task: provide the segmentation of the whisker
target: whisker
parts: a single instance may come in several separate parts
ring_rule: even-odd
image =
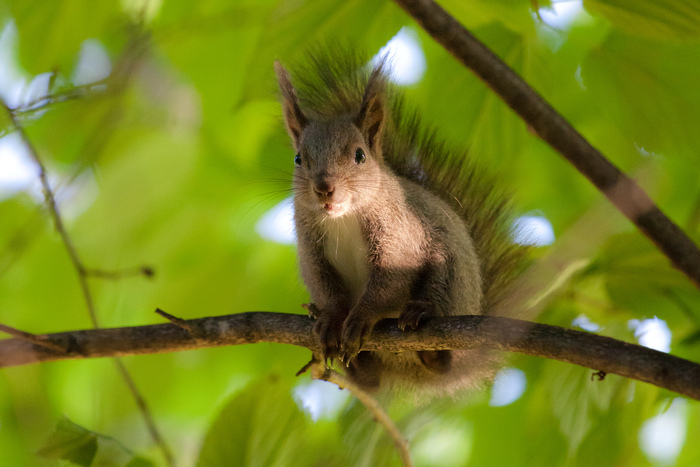
[[[255,210],[262,206],[266,204],[270,201],[276,198],[277,193],[270,193],[266,195],[265,194],[265,198],[258,201],[252,206],[245,211],[241,216],[240,220],[242,221],[245,217]],[[270,204],[265,210],[269,209],[271,206]]]

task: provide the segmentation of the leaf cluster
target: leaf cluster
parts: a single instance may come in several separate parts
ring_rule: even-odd
[[[309,300],[296,272],[294,247],[265,240],[256,228],[260,217],[288,195],[294,155],[283,129],[272,65],[276,59],[293,64],[308,47],[328,40],[353,41],[376,52],[404,26],[411,29],[426,58],[424,79],[404,89],[408,99],[446,139],[464,147],[510,186],[517,213],[546,217],[554,228],[555,244],[535,249],[535,262],[562,271],[543,288],[541,321],[569,327],[584,315],[601,334],[636,342],[630,322],[661,318],[669,328],[671,353],[700,362],[700,293],[574,170],[540,140],[495,95],[436,44],[396,5],[372,0],[140,2],[6,0],[0,3],[0,94],[13,106],[30,103],[15,112],[47,167],[68,232],[87,267],[116,271],[147,265],[156,272],[151,279],[126,274],[118,280],[90,278],[97,312],[104,327],[157,323],[156,306],[186,319],[258,309],[303,313],[297,305]],[[440,3],[511,66],[612,161],[637,179],[662,209],[698,242],[700,231],[700,11],[694,0],[583,0],[583,10],[567,26],[549,25],[547,13],[562,2],[447,0]],[[214,465],[223,457],[235,465],[395,465],[399,461],[387,437],[356,404],[344,400],[314,421],[295,392],[309,382],[288,378],[309,359],[306,351],[274,343],[124,359],[182,465]],[[593,383],[590,371],[556,362],[518,356],[507,363],[525,372],[526,390],[518,400],[504,407],[489,406],[489,389],[456,399],[420,405],[398,399],[389,410],[410,442],[417,465],[696,465],[700,459],[700,407],[688,400],[676,413],[678,451],[669,459],[652,453],[640,433],[672,404],[673,394],[612,376]],[[99,456],[107,434],[120,443],[117,465],[128,465],[133,454],[156,465],[161,461],[135,406],[110,361],[58,362],[4,370],[0,375],[0,465],[57,465],[35,453],[91,464],[67,448],[75,442]],[[17,190],[0,186],[0,322],[32,333],[54,332],[91,326],[76,274],[34,185]],[[0,161],[19,146],[9,121],[0,120]],[[84,83],[96,76],[106,82],[85,89]],[[86,430],[60,421],[62,413]]]

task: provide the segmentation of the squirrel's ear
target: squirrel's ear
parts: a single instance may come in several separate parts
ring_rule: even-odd
[[[366,86],[362,104],[360,111],[355,122],[365,137],[370,149],[374,152],[376,148],[381,148],[381,144],[385,120],[385,100],[384,96],[385,82],[381,67],[377,67],[372,73]]]
[[[283,98],[282,105],[287,130],[294,143],[295,148],[298,150],[302,132],[308,123],[308,120],[299,107],[298,100],[295,89],[292,85],[290,76],[286,69],[277,61],[274,66]]]

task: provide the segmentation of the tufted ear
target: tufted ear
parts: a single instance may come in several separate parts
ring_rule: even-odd
[[[381,150],[382,138],[385,125],[386,116],[384,92],[386,84],[382,65],[375,68],[370,76],[368,83],[366,87],[361,108],[355,122],[367,141],[370,149],[375,154]]]
[[[295,89],[292,85],[290,76],[286,69],[277,61],[274,66],[282,95],[282,105],[285,122],[288,133],[292,139],[296,150],[299,150],[300,141],[303,130],[308,125],[308,120],[299,107],[298,100]]]

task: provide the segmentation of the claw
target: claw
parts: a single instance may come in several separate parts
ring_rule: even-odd
[[[419,328],[422,322],[428,319],[435,314],[435,310],[422,302],[413,302],[406,308],[399,318],[398,326],[404,332],[408,329],[415,330]]]
[[[313,319],[318,319],[320,313],[319,312],[318,308],[312,303],[303,303],[305,304],[301,304],[301,307],[307,310],[308,314],[309,317]]]
[[[359,350],[355,351],[351,349],[345,349],[342,353],[342,360],[346,367],[349,367],[350,363],[355,356],[359,353]],[[361,349],[361,344],[360,347]]]

